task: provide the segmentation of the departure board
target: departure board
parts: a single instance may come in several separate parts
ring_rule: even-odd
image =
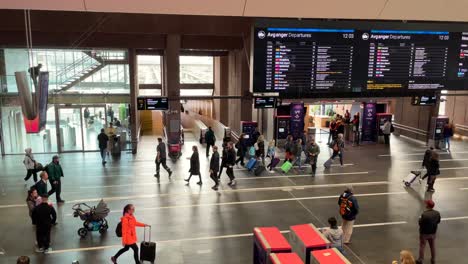
[[[301,29],[293,28],[267,28],[257,30],[257,36],[264,44],[266,49],[264,54],[259,54],[265,62],[265,68],[258,72],[257,85],[264,86],[265,91],[277,92],[286,91],[292,89],[309,92],[324,90],[350,90],[352,83],[352,72],[353,64],[355,35],[354,30],[348,29],[323,29],[305,28]]]
[[[398,89],[406,88],[411,89],[440,89],[444,88],[447,70],[448,44],[450,39],[449,32],[422,31],[371,30],[370,33],[362,33],[363,40],[368,40],[369,44],[368,78],[367,85],[367,90]]]
[[[441,89],[454,90],[468,89],[468,24],[457,24],[456,29],[463,29],[452,33],[455,24],[419,23],[344,21],[318,21],[309,22],[294,20],[275,20],[269,23],[256,23],[253,34],[254,39],[253,60],[253,93],[273,93],[293,97],[316,97],[399,96],[424,95]],[[316,27],[308,27],[309,24]]]

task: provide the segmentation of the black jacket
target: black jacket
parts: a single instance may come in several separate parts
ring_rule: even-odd
[[[261,142],[257,142],[258,148],[258,150],[256,150],[256,156],[259,157],[265,156],[265,146],[264,141],[259,141]]]
[[[192,155],[190,159],[190,169],[189,171],[191,174],[198,175],[200,174],[200,167],[199,154],[196,150]]]
[[[439,166],[440,168],[439,161],[437,160],[431,159],[429,163],[429,167],[428,165],[427,170],[428,175],[433,175],[433,176],[441,174],[440,173]]]
[[[37,191],[39,196],[46,195],[48,194],[48,187],[47,182],[45,182],[41,179],[33,186],[35,187]]]
[[[220,160],[219,153],[217,152],[213,152],[213,155],[211,156],[210,165],[210,170],[212,170],[214,172],[218,172],[219,170],[220,164]]]
[[[109,137],[104,133],[100,133],[97,138],[98,140],[100,150],[101,149],[103,149],[107,148],[108,140],[109,142]]]
[[[359,212],[359,206],[357,200],[352,193],[345,192],[339,197],[338,204],[340,207],[340,213],[343,219],[348,221],[352,221],[356,219],[356,217]],[[344,203],[345,199],[347,199],[348,203]],[[341,210],[345,211],[343,212],[345,213],[341,213]]]
[[[228,151],[227,149],[226,164],[228,166],[233,166],[235,163],[236,158],[236,154],[234,149],[229,149]]]
[[[427,169],[429,168],[430,164],[430,162],[432,154],[432,150],[429,149],[425,151],[424,157],[423,159],[422,166],[426,168]]]
[[[212,130],[208,130],[205,134],[205,141],[207,145],[213,145],[215,144],[215,140],[216,140],[214,132]]]
[[[33,219],[37,226],[49,226],[55,223],[57,217],[55,209],[53,207],[46,203],[42,203],[34,208],[32,215]]]
[[[441,219],[440,213],[438,211],[431,209],[427,209],[429,210],[424,211],[419,219],[419,223],[420,229],[419,228],[420,234],[435,234],[437,231],[438,224],[440,223]]]

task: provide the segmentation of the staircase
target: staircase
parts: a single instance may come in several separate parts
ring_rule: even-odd
[[[126,63],[126,59],[124,56],[116,58],[114,57],[110,58],[109,54],[103,53],[97,54],[90,51],[82,51],[83,56],[76,60],[71,64],[67,66],[59,72],[57,72],[57,82],[60,83],[57,87],[58,91],[61,92],[66,91],[92,75],[99,71],[107,65],[112,64],[119,64]]]

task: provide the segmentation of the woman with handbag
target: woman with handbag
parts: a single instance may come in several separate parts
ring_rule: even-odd
[[[120,255],[132,248],[134,255],[134,259],[136,264],[140,264],[137,242],[136,227],[145,227],[150,225],[138,222],[134,216],[135,208],[133,204],[127,204],[124,208],[123,213],[123,217],[121,217],[122,235],[122,244],[124,247],[117,252],[117,254],[110,258],[113,264],[117,263],[117,260]]]
[[[23,162],[27,170],[27,173],[24,179],[24,181],[28,181],[33,175],[34,182],[37,182],[37,166],[36,162],[32,153],[32,149],[30,148],[26,148],[25,151],[25,156]]]

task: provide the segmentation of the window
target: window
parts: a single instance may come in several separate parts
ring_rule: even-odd
[[[161,84],[161,56],[145,55],[138,55],[137,59],[138,63],[138,78],[139,84]]]
[[[185,84],[213,84],[213,57],[209,56],[180,56],[180,83]]]
[[[212,96],[213,94],[213,89],[180,89],[180,96]]]

